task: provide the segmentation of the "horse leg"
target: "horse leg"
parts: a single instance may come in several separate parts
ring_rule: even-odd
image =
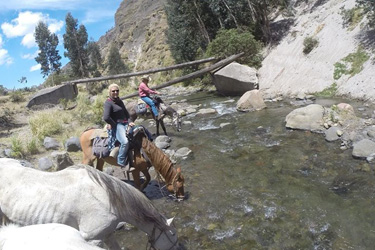
[[[97,158],[97,160],[96,169],[100,171],[103,171],[103,168],[105,161],[102,159]]]
[[[165,126],[163,119],[161,119],[160,122],[160,124],[163,130],[165,135],[167,136],[167,134]]]
[[[151,177],[148,171],[149,167],[146,167],[146,169],[142,169],[141,171],[144,175],[146,179],[141,186],[141,191],[145,188],[146,188],[149,183],[151,179]]]
[[[156,118],[155,120],[156,122],[156,135],[159,136],[160,135],[159,130],[159,128],[160,120]]]
[[[134,151],[134,168],[135,168],[132,172],[134,182],[134,186],[141,191],[142,191],[143,188],[142,188],[140,180],[140,173],[142,166],[142,157],[140,151],[140,149],[135,148]]]

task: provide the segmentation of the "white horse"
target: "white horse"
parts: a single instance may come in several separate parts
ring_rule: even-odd
[[[0,158],[0,216],[15,224],[24,225],[55,223],[65,224],[78,229],[85,240],[98,243],[102,241],[111,249],[120,249],[119,245],[115,239],[113,233],[120,222],[127,222],[137,227],[148,235],[151,246],[158,249],[178,249],[179,245],[176,230],[171,224],[172,219],[167,220],[140,191],[116,178],[85,165],[78,165],[56,172],[46,172],[24,167],[16,160],[4,158]]]
[[[41,224],[19,227],[18,225],[12,224],[0,228],[0,250],[19,250],[23,249],[34,250],[103,250],[105,249],[89,244],[82,236],[79,231],[69,226],[62,224],[51,223],[47,224]]]

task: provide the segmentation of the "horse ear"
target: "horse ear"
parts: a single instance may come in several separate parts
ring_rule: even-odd
[[[172,223],[174,219],[174,217],[173,217],[169,219],[167,219],[167,225],[170,226],[171,226]]]

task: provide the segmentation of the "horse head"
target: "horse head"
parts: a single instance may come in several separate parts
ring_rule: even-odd
[[[184,200],[185,196],[184,191],[184,178],[181,172],[181,168],[179,167],[178,166],[176,173],[176,174],[171,183],[167,185],[167,188],[169,192],[174,193],[175,197],[177,201],[181,201]]]
[[[165,225],[163,225],[160,227],[154,225],[152,232],[149,236],[149,240],[148,240],[152,248],[157,249],[165,249],[176,250],[181,249],[180,243],[178,241],[177,231],[173,224],[172,223],[174,218],[170,218],[165,221]]]

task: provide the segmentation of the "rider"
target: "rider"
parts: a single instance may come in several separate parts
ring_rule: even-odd
[[[134,124],[123,102],[119,97],[119,86],[116,84],[111,84],[108,89],[109,93],[109,98],[105,101],[104,106],[104,111],[103,118],[107,125],[107,129],[112,131],[112,135],[115,135],[117,141],[119,141],[121,145],[120,146],[118,155],[117,160],[118,165],[122,167],[126,167],[127,154],[129,147],[128,139],[126,135],[127,133],[128,126],[132,127]]]
[[[148,83],[149,83],[151,79],[148,75],[145,75],[141,77],[141,82],[138,90],[140,98],[151,107],[153,113],[155,117],[155,119],[159,119],[159,115],[157,107],[155,105],[154,101],[150,98],[150,94],[160,94],[160,92],[156,91],[153,90],[148,87]]]

